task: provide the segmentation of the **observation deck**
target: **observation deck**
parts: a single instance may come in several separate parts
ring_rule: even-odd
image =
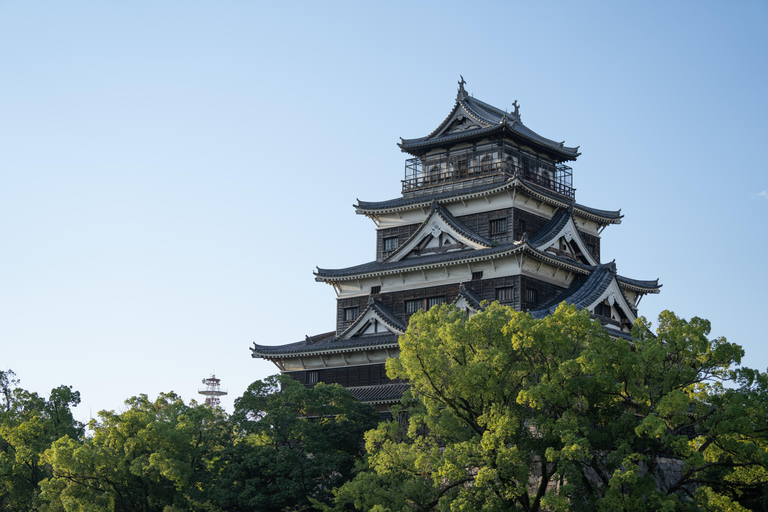
[[[572,168],[561,163],[554,163],[520,151],[509,145],[505,144],[483,149],[477,148],[446,152],[440,154],[405,160],[405,176],[402,182],[402,193],[406,196],[416,193],[429,193],[426,189],[440,187],[441,191],[503,181],[512,177],[516,177],[544,188],[571,200],[575,199],[575,190],[572,186]]]

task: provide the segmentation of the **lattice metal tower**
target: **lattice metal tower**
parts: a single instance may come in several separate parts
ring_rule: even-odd
[[[202,379],[202,383],[207,386],[198,390],[198,393],[206,396],[205,404],[212,407],[220,407],[220,397],[228,394],[227,390],[220,389],[220,379],[216,378],[215,374],[213,374],[208,378]]]

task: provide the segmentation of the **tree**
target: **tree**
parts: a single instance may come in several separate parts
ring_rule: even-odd
[[[709,340],[710,323],[697,317],[688,322],[667,311],[661,314],[656,335],[650,334],[650,325],[641,319],[633,330],[634,341],[611,338],[606,330],[586,312],[562,304],[554,314],[540,320],[495,303],[471,317],[453,307],[443,306],[413,315],[407,333],[400,338],[401,358],[386,363],[389,377],[409,380],[414,398],[407,429],[390,422],[366,434],[369,467],[336,493],[338,509],[405,510],[728,510],[765,509],[768,460],[768,376],[750,369],[736,369],[743,355],[742,348],[721,338]]]
[[[0,510],[9,510],[22,512],[39,510],[41,506],[38,484],[51,475],[50,467],[41,462],[41,456],[54,440],[67,436],[78,440],[83,434],[83,425],[73,419],[71,408],[80,402],[79,393],[66,386],[60,386],[52,390],[47,400],[35,393],[16,387],[19,382],[12,370],[0,371],[0,391],[2,398],[0,405]]]
[[[238,439],[220,460],[220,472],[215,499],[224,509],[235,511],[266,511],[303,510],[309,508],[312,502],[322,503],[331,501],[331,491],[342,484],[352,476],[355,459],[363,454],[363,434],[377,424],[378,416],[372,407],[358,402],[348,391],[337,385],[318,384],[310,389],[285,376],[274,376],[264,380],[253,383],[241,398],[236,399],[233,420],[240,432]]]
[[[92,420],[89,427],[94,434],[83,442],[67,437],[57,440],[45,454],[44,459],[52,468],[52,476],[41,484],[43,498],[49,502],[48,510],[131,512],[171,512],[179,510],[219,510],[206,501],[214,479],[211,469],[217,457],[231,441],[226,415],[219,409],[196,404],[186,405],[175,393],[162,394],[152,402],[145,394],[126,400],[126,412],[99,411],[99,421]]]

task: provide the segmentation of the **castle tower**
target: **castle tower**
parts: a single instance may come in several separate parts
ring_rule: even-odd
[[[432,133],[417,139],[400,139],[399,148],[407,154],[401,197],[377,202],[358,201],[355,213],[371,218],[376,228],[376,260],[342,269],[316,269],[315,280],[333,286],[338,298],[334,330],[285,345],[254,344],[251,356],[272,361],[282,372],[310,387],[319,382],[338,383],[350,390],[359,400],[375,405],[383,415],[401,397],[408,384],[388,380],[383,366],[386,359],[399,354],[398,338],[406,329],[411,314],[445,302],[476,311],[483,300],[496,301],[540,318],[549,314],[563,301],[589,310],[614,336],[628,338],[642,296],[660,292],[658,280],[636,280],[619,275],[614,261],[602,263],[600,236],[605,227],[621,223],[621,211],[597,209],[576,203],[572,169],[567,164],[580,156],[579,147],[571,147],[539,135],[523,124],[516,100],[510,113],[468,96],[461,79],[453,108]]]

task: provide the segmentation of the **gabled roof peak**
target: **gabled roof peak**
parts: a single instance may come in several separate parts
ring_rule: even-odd
[[[469,94],[465,88],[466,82],[461,75],[454,107],[440,125],[427,136],[415,139],[401,139],[399,145],[402,150],[415,156],[422,155],[432,148],[458,144],[463,141],[476,140],[483,137],[502,136],[510,136],[526,144],[530,144],[548,153],[558,161],[575,160],[579,155],[578,147],[566,147],[563,142],[558,142],[541,136],[525,126],[522,122],[520,114],[520,106],[517,100],[512,103],[513,111],[508,112],[481,101]]]

